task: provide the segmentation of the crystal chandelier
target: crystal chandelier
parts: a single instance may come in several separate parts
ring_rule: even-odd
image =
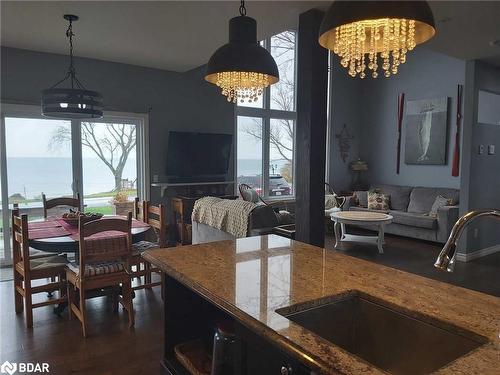
[[[367,74],[376,79],[381,71],[385,77],[397,74],[399,66],[405,63],[408,51],[413,50],[417,44],[421,44],[435,35],[435,29],[433,15],[428,3],[424,1],[335,1],[325,16],[320,29],[319,43],[324,47],[331,50],[340,57],[340,62],[343,67],[348,69],[348,74],[353,77],[365,78]]]
[[[221,47],[213,54],[208,63],[205,79],[221,88],[221,93],[226,96],[228,102],[255,102],[262,94],[265,88],[279,81],[278,68],[270,53],[257,42],[257,25],[255,19],[246,16],[245,2],[241,0],[240,16],[232,18],[229,23],[229,43]]]
[[[70,64],[67,72],[64,78],[56,83],[49,89],[43,90],[41,97],[42,115],[47,117],[73,119],[81,119],[100,118],[103,116],[102,107],[102,96],[98,92],[85,89],[76,76],[76,70],[73,63],[73,22],[78,20],[78,16],[67,14],[63,18],[70,22],[66,34],[69,40]],[[59,87],[64,81],[68,81],[70,88],[63,88]]]

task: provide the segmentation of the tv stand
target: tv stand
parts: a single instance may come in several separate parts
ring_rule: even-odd
[[[161,190],[161,195],[164,196],[166,190],[170,187],[181,187],[198,186],[219,185],[224,185],[233,184],[236,182],[234,181],[224,181],[222,182],[207,182],[185,183],[152,183],[151,186],[154,187],[159,187]]]

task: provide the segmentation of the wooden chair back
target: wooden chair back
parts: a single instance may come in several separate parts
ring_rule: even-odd
[[[48,214],[48,210],[57,207],[63,206],[67,206],[75,208],[80,211],[81,205],[80,195],[81,194],[77,193],[76,198],[66,197],[61,197],[57,198],[47,199],[44,193],[42,193],[43,208],[44,218],[47,218]]]
[[[142,218],[136,217],[137,220],[140,220],[150,225],[154,229],[156,234],[158,238],[158,243],[160,247],[167,247],[167,226],[165,208],[163,204],[153,205],[148,201],[137,202],[137,197],[135,206],[139,207],[139,210],[135,211],[143,211]]]
[[[133,218],[140,221],[146,222],[147,214],[147,201],[140,201],[138,197],[137,196],[134,200],[134,207]]]
[[[253,190],[255,190],[250,186],[246,184],[242,183],[238,185],[238,187],[240,195],[242,198],[244,197],[243,192],[250,189]],[[257,194],[258,197],[261,202],[267,205],[267,202],[266,202]]]
[[[28,279],[30,266],[28,224],[28,214],[19,215],[19,208],[17,204],[15,204],[12,211],[12,222],[13,264],[15,265],[22,261],[25,272]]]
[[[130,211],[126,219],[118,218],[105,218],[85,223],[79,222],[79,262],[80,274],[83,278],[86,264],[97,262],[115,261],[119,260],[125,262],[127,271],[129,268],[129,263],[131,252],[132,237],[131,234],[131,222],[132,214]],[[97,236],[93,238],[91,236],[107,231],[119,232],[123,235],[117,235],[102,237]]]
[[[147,222],[150,226],[154,228],[156,233],[158,237],[158,242],[159,246],[163,248],[167,246],[167,228],[165,208],[163,204],[157,205],[159,206],[152,205],[148,202],[146,202],[147,212]]]

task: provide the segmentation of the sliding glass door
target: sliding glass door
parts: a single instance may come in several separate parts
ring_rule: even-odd
[[[41,219],[43,215],[42,192],[48,197],[82,196],[85,211],[115,214],[114,200],[131,202],[137,196],[147,200],[145,156],[145,117],[138,115],[130,115],[108,116],[96,122],[88,122],[77,120],[57,120],[42,118],[38,107],[26,106],[7,106],[2,107],[2,124],[0,135],[1,204],[0,227],[0,263],[7,263],[11,262],[9,230],[10,210],[14,202],[18,204],[22,212],[29,215],[29,220]]]

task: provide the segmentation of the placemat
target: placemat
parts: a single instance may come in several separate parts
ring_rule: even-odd
[[[67,236],[72,234],[67,229],[60,226],[58,227],[50,227],[34,229],[29,229],[28,231],[29,239],[31,240],[49,238]]]

